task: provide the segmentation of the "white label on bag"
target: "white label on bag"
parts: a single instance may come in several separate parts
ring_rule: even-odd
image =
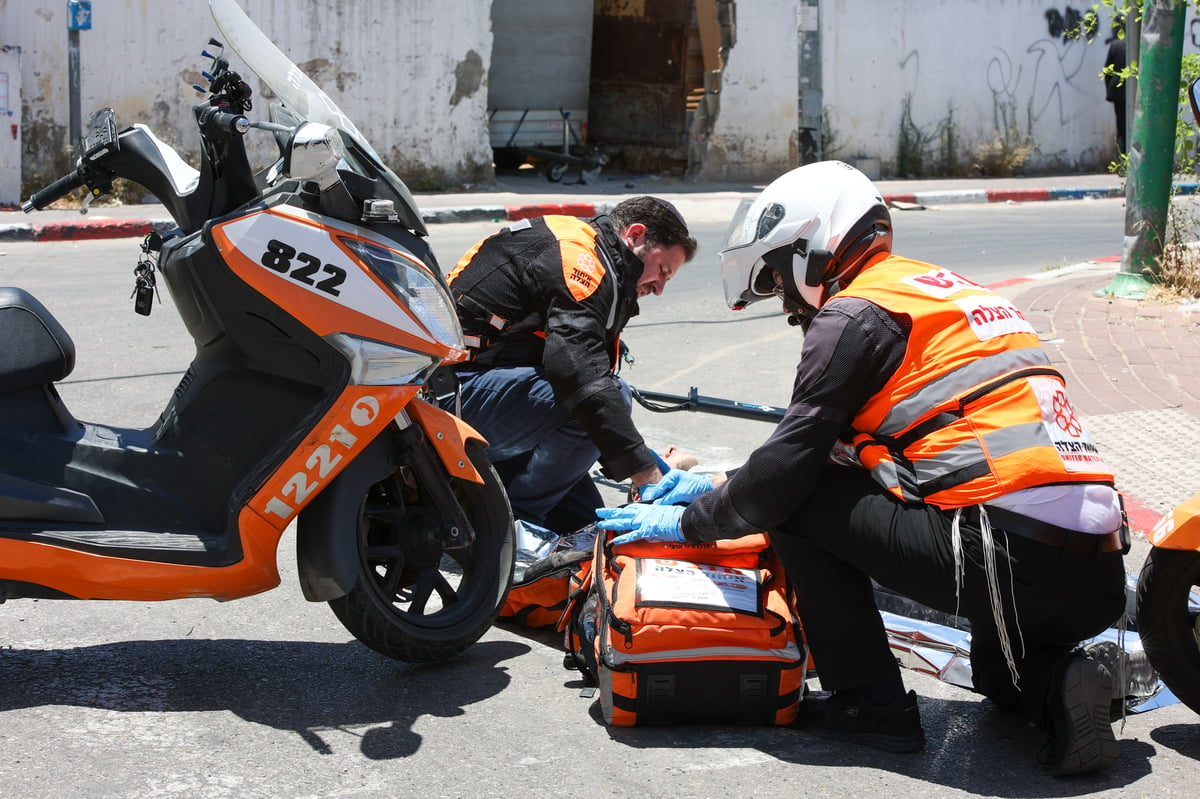
[[[760,614],[759,581],[757,570],[699,564],[679,560],[655,558],[638,559],[638,594],[636,604],[642,606],[688,607],[754,614]]]

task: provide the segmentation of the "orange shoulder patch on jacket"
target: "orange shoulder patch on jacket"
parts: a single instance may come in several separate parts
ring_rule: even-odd
[[[578,302],[589,297],[598,289],[605,274],[605,269],[595,250],[596,231],[584,221],[573,217],[557,216],[547,216],[545,222],[558,239],[564,281],[573,298]]]
[[[605,272],[604,268],[594,253],[577,249],[573,256],[568,252],[564,252],[563,265],[564,280],[574,299],[580,301],[590,296],[598,289]],[[573,249],[564,247],[564,250]]]

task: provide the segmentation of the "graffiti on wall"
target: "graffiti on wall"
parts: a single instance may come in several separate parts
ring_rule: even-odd
[[[1048,28],[1048,32],[1051,38],[1061,38],[1064,43],[1077,35],[1077,31],[1081,30],[1084,22],[1084,14],[1069,6],[1064,11],[1060,11],[1056,8],[1047,9],[1044,14]]]
[[[1033,125],[1043,121],[1064,126],[1070,117],[1065,96],[1069,93],[1102,96],[1102,83],[1097,72],[1086,66],[1088,50],[1098,28],[1098,18],[1093,11],[1082,12],[1067,5],[1064,9],[1050,8],[1044,12],[1047,36],[1033,40],[1017,58],[1004,49],[988,63],[986,81],[999,100],[1010,105],[1019,101],[1028,109],[1028,124]],[[1027,86],[1021,83],[1027,77]]]
[[[1104,107],[1105,89],[1100,73],[1109,30],[1108,19],[1086,5],[1029,5],[1025,23],[1017,25],[1018,37],[1005,36],[996,40],[970,71],[984,79],[971,100],[946,103],[945,92],[935,95],[928,90],[946,85],[940,76],[926,77],[920,70],[930,64],[919,46],[907,50],[897,65],[904,96],[908,99],[901,118],[901,152],[911,140],[940,142],[944,134],[954,135],[964,121],[990,105],[993,131],[987,131],[988,122],[981,120],[984,130],[975,129],[985,139],[994,132],[1001,147],[1034,146],[1039,163],[1060,163],[1075,166],[1079,156],[1064,139],[1064,132],[1078,130],[1089,133],[1099,125],[1093,118]],[[966,116],[958,116],[958,108],[966,106]],[[1200,25],[1192,30],[1200,37]]]

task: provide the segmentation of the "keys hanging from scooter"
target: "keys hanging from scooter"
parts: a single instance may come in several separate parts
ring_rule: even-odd
[[[160,235],[152,232],[146,236],[141,245],[142,255],[135,267],[135,287],[131,295],[134,300],[134,309],[136,313],[145,316],[149,316],[153,306],[153,300],[157,297],[161,305],[161,298],[158,294],[155,271],[158,254],[161,249],[162,240]]]

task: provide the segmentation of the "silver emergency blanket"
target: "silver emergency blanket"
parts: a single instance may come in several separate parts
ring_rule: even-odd
[[[933,610],[877,585],[875,595],[891,648],[901,666],[967,689],[972,689],[969,623],[963,618]],[[1174,694],[1161,682],[1143,650],[1140,638],[1134,629],[1111,628],[1082,644],[1084,649],[1094,658],[1105,665],[1114,676],[1114,699],[1124,699],[1126,713],[1139,713],[1179,702]],[[518,581],[531,564],[557,551],[591,549],[597,533],[596,525],[590,525],[570,535],[560,536],[546,529],[523,522],[517,522],[518,537],[514,580]],[[1137,576],[1126,574],[1128,619],[1132,622]],[[1193,610],[1200,609],[1200,595],[1194,590],[1190,598]]]
[[[965,619],[929,609],[902,596],[877,587],[876,598],[892,650],[901,666],[968,689],[972,687],[969,625]],[[1114,699],[1124,699],[1126,713],[1140,713],[1179,702],[1174,694],[1160,680],[1144,651],[1139,635],[1134,629],[1111,628],[1081,644],[1094,659],[1105,665],[1114,676]],[[1126,574],[1127,620],[1136,623],[1133,613],[1138,577]],[[1194,610],[1200,608],[1200,594],[1193,590],[1190,601]]]

